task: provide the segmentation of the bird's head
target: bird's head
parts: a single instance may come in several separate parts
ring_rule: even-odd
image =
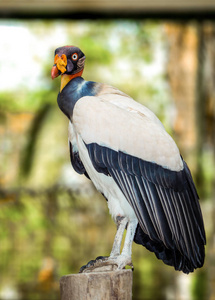
[[[72,79],[74,78],[82,75],[84,67],[85,57],[84,53],[77,47],[73,46],[64,46],[56,49],[55,51],[54,64],[52,68],[51,74],[52,78],[53,79],[61,75],[61,91],[65,85]]]

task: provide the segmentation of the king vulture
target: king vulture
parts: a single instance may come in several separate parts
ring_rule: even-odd
[[[99,257],[81,268],[81,272],[87,272],[101,266],[108,265],[115,265],[117,269],[121,269],[128,265],[132,265],[131,255],[133,241],[144,246],[166,264],[187,274],[202,266],[204,262],[206,240],[203,220],[197,192],[188,166],[181,156],[176,145],[159,120],[150,110],[116,88],[106,84],[86,81],[81,77],[84,69],[85,55],[77,46],[64,46],[56,49],[51,75],[53,79],[61,74],[61,85],[57,100],[59,107],[69,120],[69,141],[71,161],[74,170],[80,174],[85,174],[93,183],[98,191],[102,193],[106,199],[110,213],[117,226],[117,230],[112,249],[109,257]],[[123,248],[120,252],[123,235],[125,229],[127,230]]]

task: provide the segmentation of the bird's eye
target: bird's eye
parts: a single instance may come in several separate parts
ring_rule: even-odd
[[[78,57],[78,55],[79,54],[75,53],[73,55],[72,53],[72,57],[71,55],[73,61],[77,61]]]

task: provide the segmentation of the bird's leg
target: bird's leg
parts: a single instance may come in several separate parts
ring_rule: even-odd
[[[121,245],[122,240],[124,231],[128,222],[128,219],[125,217],[118,216],[116,217],[117,225],[117,230],[114,241],[111,253],[110,254],[110,258],[116,257],[120,255],[120,251]]]
[[[123,248],[121,254],[115,257],[110,256],[107,260],[108,264],[117,265],[117,269],[123,269],[127,265],[131,266],[133,271],[133,266],[131,257],[132,253],[132,245],[136,229],[137,225],[137,220],[131,220],[130,222],[129,220],[127,227],[127,231]]]
[[[117,226],[117,230],[114,241],[110,257],[102,256],[97,257],[95,260],[92,260],[87,263],[88,264],[81,267],[79,273],[85,272],[89,272],[97,268],[104,266],[111,265],[115,265],[115,269],[116,268],[116,264],[114,261],[114,263],[109,260],[114,259],[116,259],[120,254],[121,243],[122,241],[124,231],[128,222],[128,219],[125,217],[117,216],[116,219]]]
[[[132,252],[132,245],[134,237],[136,230],[137,224],[138,224],[137,220],[133,220],[129,222],[127,227],[127,231],[124,244],[123,249],[120,256],[117,258],[118,262],[118,269],[122,269],[127,265],[131,265],[133,270],[133,266],[132,262],[131,258]]]
[[[79,272],[81,273],[84,272],[91,272],[96,269],[99,268],[106,266],[112,266],[112,269],[121,269],[125,268],[126,265],[130,265],[133,270],[133,266],[131,258],[132,250],[132,244],[134,237],[137,225],[137,220],[133,220],[128,222],[127,218],[122,218],[124,219],[121,219],[118,227],[110,257],[97,257],[96,260],[91,261],[86,265],[81,268]],[[122,240],[124,230],[125,228],[127,224],[127,231],[123,248],[121,255],[120,253],[120,248]]]

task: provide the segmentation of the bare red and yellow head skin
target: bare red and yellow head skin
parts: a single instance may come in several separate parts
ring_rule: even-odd
[[[54,64],[51,71],[52,80],[60,75],[61,75],[61,87],[61,91],[69,81],[74,78],[82,75],[84,67],[85,57],[84,53],[77,47],[73,46],[64,46],[56,49],[55,51]]]

